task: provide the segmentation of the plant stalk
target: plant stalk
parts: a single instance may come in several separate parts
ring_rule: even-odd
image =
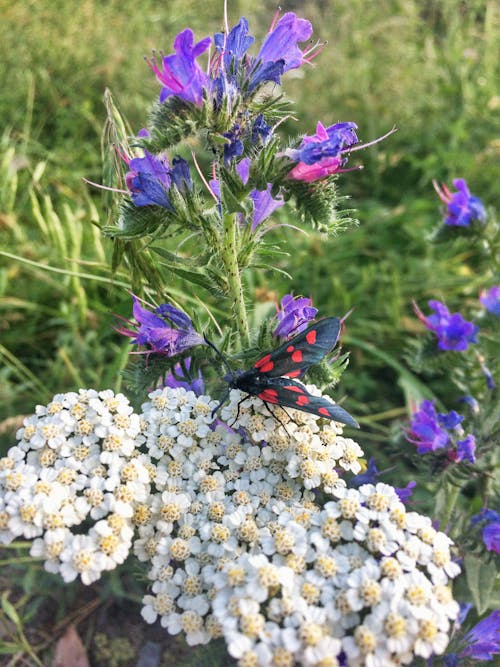
[[[238,263],[238,252],[236,236],[237,225],[238,223],[236,214],[225,214],[223,220],[224,233],[222,257],[226,272],[230,295],[233,300],[233,310],[236,317],[238,329],[240,334],[243,346],[248,348],[249,342],[249,328],[241,278],[241,274]]]

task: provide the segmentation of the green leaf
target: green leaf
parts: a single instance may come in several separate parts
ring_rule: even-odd
[[[150,246],[148,249],[156,253],[166,260],[166,265],[170,266],[180,264],[192,266],[198,266],[205,265],[200,263],[201,258],[200,256],[192,257],[185,257],[177,255],[163,248],[155,246]]]
[[[494,562],[485,563],[478,557],[471,555],[466,555],[464,561],[466,580],[475,606],[478,614],[481,615],[490,607],[493,588],[498,575],[496,566]]]
[[[225,182],[222,182],[222,198],[224,205],[224,210],[225,214],[230,214],[236,212],[245,213],[245,209],[234,195],[230,188],[226,186]]]
[[[173,273],[186,280],[192,283],[202,287],[211,293],[220,296],[220,288],[211,282],[210,278],[204,273],[199,273],[174,266],[168,265],[168,269]]]
[[[16,609],[8,599],[8,594],[6,591],[2,596],[1,601],[1,605],[4,612],[11,621],[18,627],[22,626],[22,623]]]

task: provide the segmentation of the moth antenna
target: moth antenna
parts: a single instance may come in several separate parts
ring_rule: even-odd
[[[214,417],[224,403],[225,403],[229,396],[229,389],[224,395],[216,407],[212,410],[211,414],[212,418]]]
[[[217,355],[224,365],[229,374],[233,374],[233,372],[226,358],[225,357],[215,345],[204,335],[203,337],[207,345],[213,349]]]

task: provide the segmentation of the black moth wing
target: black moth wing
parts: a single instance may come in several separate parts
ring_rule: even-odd
[[[311,395],[302,383],[286,377],[282,377],[271,380],[266,378],[266,382],[262,383],[260,392],[251,391],[266,403],[297,409],[309,413],[357,428],[360,426],[353,417],[339,405],[333,403],[324,397]],[[256,389],[252,386],[252,390]]]
[[[264,356],[255,363],[249,373],[255,372],[259,375],[271,378],[276,378],[284,376],[301,378],[310,366],[320,362],[334,347],[339,335],[341,324],[340,318],[330,317],[313,324],[305,330]]]

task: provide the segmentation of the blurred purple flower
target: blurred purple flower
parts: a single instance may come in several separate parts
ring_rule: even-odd
[[[494,655],[500,653],[500,610],[495,610],[490,615],[483,619],[466,634],[465,639],[467,646],[461,651],[460,655],[478,660],[483,660],[488,661],[492,660]]]
[[[394,130],[379,138],[366,144],[356,145],[359,141],[356,134],[357,125],[353,122],[344,122],[335,124],[326,128],[318,121],[315,135],[304,137],[298,149],[287,149],[283,154],[297,163],[288,175],[291,179],[312,182],[326,177],[333,174],[351,170],[341,169],[347,163],[347,153],[367,147],[382,140],[391,134]]]
[[[196,62],[196,58],[207,50],[211,42],[211,38],[207,37],[194,45],[194,35],[191,29],[186,29],[175,37],[174,46],[175,54],[162,57],[161,68],[157,65],[155,53],[150,60],[146,59],[148,65],[163,86],[160,93],[160,102],[164,102],[168,97],[174,96],[197,105],[201,105],[203,98],[203,90],[208,84],[208,77]]]
[[[414,413],[411,421],[409,431],[406,435],[408,441],[417,446],[417,452],[423,454],[443,448],[449,443],[449,436],[447,432],[440,423],[438,414],[435,409],[433,401],[429,400],[424,400],[420,405],[418,410]]]
[[[468,434],[465,439],[457,442],[456,447],[456,451],[450,452],[450,459],[456,462],[460,462],[466,460],[474,464],[476,460],[475,453],[476,443],[474,435]]]
[[[450,226],[469,226],[475,220],[483,223],[486,219],[486,212],[483,204],[479,198],[470,194],[466,181],[462,178],[453,180],[453,184],[457,191],[452,193],[444,183],[441,188],[436,181],[432,182],[439,197],[447,207],[447,215],[443,223]]]
[[[376,484],[377,478],[380,474],[375,461],[375,457],[370,457],[365,471],[356,475],[350,479],[350,487],[358,488],[364,484]]]
[[[472,413],[472,414],[477,415],[480,413],[480,407],[478,402],[473,396],[469,395],[465,395],[458,400],[462,402],[466,403],[469,407]]]
[[[500,520],[488,524],[483,528],[482,537],[487,550],[500,554]]]
[[[498,317],[500,317],[500,286],[493,286],[488,290],[483,290],[481,291],[479,299],[481,303],[488,311],[492,313]]]
[[[395,491],[401,502],[405,504],[408,502],[413,492],[413,490],[416,485],[416,481],[410,481],[406,487],[398,488],[400,487],[395,487]]]
[[[427,303],[431,309],[434,310],[434,314],[425,317],[414,302],[414,308],[418,318],[426,327],[437,335],[438,339],[438,349],[448,351],[463,351],[467,349],[469,344],[473,344],[477,343],[477,334],[480,328],[471,322],[465,320],[460,313],[450,313],[447,307],[442,303],[436,300],[431,300]]]
[[[486,508],[484,508],[477,514],[472,516],[470,521],[472,525],[476,525],[481,522],[488,521],[500,522],[500,514],[494,510]]]
[[[123,327],[115,329],[121,334],[132,338],[132,344],[149,347],[148,353],[162,354],[170,357],[179,354],[196,345],[204,344],[204,339],[195,331],[191,320],[187,315],[170,304],[162,304],[152,312],[144,308],[139,303],[139,299],[133,294],[133,315],[137,324],[124,320],[136,328],[136,330]]]
[[[470,434],[465,436],[462,440],[456,442],[450,438],[450,431],[454,431],[462,437],[464,433],[461,423],[465,417],[453,410],[448,413],[437,413],[433,401],[424,400],[414,414],[410,423],[410,427],[406,432],[406,439],[413,444],[417,445],[417,452],[423,454],[447,447],[447,455],[449,460],[457,463],[466,460],[475,463],[475,450],[476,444],[474,435]]]
[[[487,550],[500,554],[500,513],[490,509],[484,508],[481,512],[475,515],[471,519],[471,525],[476,525],[479,523],[483,523],[482,534],[482,538]]]
[[[307,297],[295,297],[291,294],[287,294],[281,300],[281,309],[277,312],[278,325],[272,334],[277,337],[286,338],[293,334],[299,333],[305,329],[310,321],[314,319],[318,310],[312,306],[312,300]]]
[[[194,379],[189,376],[185,376],[181,363],[177,363],[174,367],[173,371],[167,374],[163,382],[164,387],[176,388],[180,387],[193,392],[198,396],[204,394],[204,383],[202,378],[201,371],[198,371],[198,376]],[[189,374],[191,362],[191,358],[187,357],[183,362],[185,367]]]

